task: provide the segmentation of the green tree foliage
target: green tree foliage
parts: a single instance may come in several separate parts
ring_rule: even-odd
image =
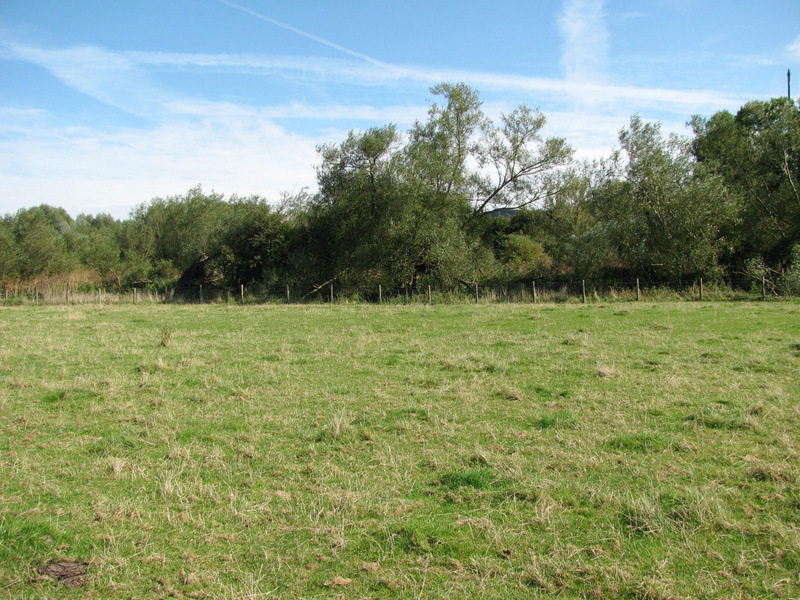
[[[394,286],[414,286],[420,276],[448,279],[471,277],[467,258],[470,254],[468,240],[460,226],[468,208],[465,199],[455,200],[446,191],[447,184],[437,181],[419,181],[395,127],[390,125],[358,133],[352,131],[343,143],[320,147],[322,162],[318,170],[319,194],[309,207],[306,229],[303,234],[304,246],[309,250],[307,271],[318,284],[332,279],[351,284],[370,282]]]
[[[484,128],[484,135],[476,157],[480,170],[475,178],[476,186],[474,195],[473,216],[483,214],[486,210],[501,207],[521,208],[539,203],[553,196],[559,189],[560,169],[571,161],[573,151],[563,138],[542,138],[541,131],[547,120],[540,110],[522,105],[509,114],[501,116],[502,125],[497,128],[488,123]]]
[[[431,88],[431,93],[444,98],[445,105],[433,103],[428,112],[428,119],[426,123],[417,122],[410,133],[410,139],[406,154],[414,178],[427,188],[435,200],[446,202],[454,197],[459,197],[462,201],[470,198],[474,180],[467,168],[468,157],[476,154],[478,147],[475,137],[479,128],[486,126],[486,120],[480,109],[481,103],[478,92],[464,84],[440,84]]]
[[[620,147],[605,165],[600,184],[592,194],[592,205],[608,242],[615,248],[621,266],[625,266],[634,273],[657,278],[715,274],[718,270],[718,255],[725,242],[720,235],[734,208],[721,181],[713,175],[702,170],[693,159],[688,141],[675,135],[662,137],[659,124],[646,123],[634,115],[628,128],[620,132]]]
[[[244,199],[234,197],[229,201],[225,216],[218,235],[216,245],[211,251],[213,261],[223,276],[225,284],[230,286],[259,284],[270,285],[284,281],[288,276],[288,261],[292,232],[292,228],[283,214],[273,209],[264,198],[255,196]]]
[[[7,282],[19,278],[18,255],[13,227],[13,218],[9,216],[0,219],[0,282]]]
[[[508,278],[515,279],[541,276],[548,273],[554,261],[545,251],[542,245],[530,237],[521,233],[511,233],[505,237],[503,248],[499,252],[500,261],[506,268]]]
[[[12,229],[14,234],[17,266],[19,276],[24,279],[42,275],[48,276],[66,272],[78,265],[77,257],[71,253],[67,240],[74,223],[71,217],[61,208],[57,208],[45,205],[27,209],[22,209],[14,215]]]
[[[430,92],[444,98],[446,104],[430,106],[427,123],[417,123],[410,133],[408,155],[417,177],[433,191],[436,198],[457,198],[468,200],[470,208],[464,221],[469,222],[496,208],[518,208],[532,205],[548,197],[557,190],[557,170],[570,162],[573,150],[562,138],[543,138],[541,132],[547,120],[540,110],[521,105],[510,113],[501,115],[501,125],[495,125],[482,113],[479,93],[464,83],[435,85]]]
[[[96,271],[106,285],[122,286],[122,278],[124,273],[121,242],[122,224],[106,214],[99,214],[95,216],[81,214],[76,219],[70,241],[82,264]]]
[[[572,150],[563,139],[544,136],[545,116],[523,104],[493,122],[484,114],[479,93],[467,85],[443,83],[430,88],[434,99],[425,118],[403,134],[393,124],[350,133],[341,143],[319,146],[318,194],[286,197],[277,209],[260,197],[241,198],[205,193],[199,186],[182,195],[155,198],[137,207],[126,221],[117,221],[108,215],[79,216],[74,222],[64,210],[44,205],[19,211],[0,220],[0,282],[57,275],[74,270],[95,272],[105,286],[164,285],[198,264],[211,281],[231,286],[287,283],[310,291],[329,283],[395,287],[543,278],[646,277],[656,279],[735,273],[764,273],[776,281],[797,283],[800,266],[800,109],[789,99],[749,102],[734,115],[723,110],[709,118],[693,118],[694,140],[662,135],[660,127],[634,116],[619,137],[619,147],[608,160],[577,168],[571,161]]]
[[[542,201],[539,206],[527,208],[518,212],[508,220],[510,230],[523,233],[542,245],[550,263],[549,272],[540,274],[561,278],[566,277],[596,278],[613,275],[618,263],[616,253],[604,233],[604,228],[596,215],[592,212],[591,197],[599,172],[596,165],[586,164],[560,172],[558,176],[559,180],[555,185],[556,191]]]
[[[746,261],[758,257],[776,268],[788,260],[792,245],[800,241],[800,112],[796,103],[788,98],[748,102],[734,115],[726,111],[718,112],[710,118],[694,117],[692,124],[695,135],[693,151],[698,160],[710,170],[720,175],[730,190],[738,196],[740,203],[738,217],[731,229],[731,237],[735,247],[733,261],[740,268]]]
[[[223,195],[215,193],[205,194],[199,185],[183,195],[164,198],[155,198],[135,209],[133,216],[136,226],[130,241],[134,252],[147,258],[155,265],[164,262],[171,264],[178,272],[184,271],[201,258],[208,255],[216,242],[216,236],[220,229],[227,206]]]
[[[528,205],[549,194],[551,182],[542,177],[568,161],[572,151],[561,139],[543,140],[539,134],[545,119],[540,113],[523,106],[503,118],[501,127],[494,126],[483,114],[478,93],[465,84],[439,84],[430,90],[444,102],[431,104],[426,123],[417,122],[404,139],[393,125],[350,134],[343,143],[320,147],[322,163],[318,170],[319,194],[309,209],[309,228],[306,237],[311,253],[311,269],[319,283],[332,278],[350,282],[373,281],[392,285],[417,286],[422,278],[439,282],[478,281],[494,274],[494,258],[490,249],[481,243],[479,222],[492,207]]]

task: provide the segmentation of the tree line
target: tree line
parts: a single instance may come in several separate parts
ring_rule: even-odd
[[[276,205],[259,196],[230,197],[193,188],[183,195],[152,199],[136,207],[125,221],[104,214],[70,217],[64,209],[45,205],[21,210],[0,220],[0,281],[4,284],[82,272],[84,284],[123,288],[170,285],[193,279],[226,287],[287,285],[310,292],[325,285],[406,287],[510,283],[536,279],[671,279],[759,277],[800,281],[800,110],[790,98],[748,102],[736,114],[726,111],[690,120],[692,136],[664,135],[660,126],[634,115],[619,135],[619,145],[608,158],[590,163],[575,163],[571,146],[563,138],[543,136],[544,114],[523,104],[493,123],[484,114],[478,92],[465,84],[439,84],[430,90],[437,100],[429,106],[427,117],[401,133],[394,124],[351,132],[343,142],[319,146],[318,192],[286,195]]]

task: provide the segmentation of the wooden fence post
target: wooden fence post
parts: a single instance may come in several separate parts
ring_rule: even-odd
[[[537,293],[535,279],[532,283],[533,301],[535,303],[537,303]]]
[[[586,294],[585,280],[582,280],[582,292],[583,302],[585,305],[587,301]]]
[[[704,294],[703,283],[703,278],[700,278],[700,300],[702,303]]]
[[[290,289],[289,285],[287,282],[286,290],[287,304],[291,302]]]
[[[432,304],[432,296],[431,287],[432,286],[428,285],[428,294],[429,304]]]
[[[330,302],[333,303],[334,301],[334,287],[332,283],[330,285]]]
[[[636,282],[636,298],[639,302],[641,298],[640,281],[637,277]]]
[[[479,301],[479,290],[478,283],[475,283],[475,293],[476,303],[480,302]]]
[[[379,284],[379,304],[382,304],[382,286],[383,285]]]

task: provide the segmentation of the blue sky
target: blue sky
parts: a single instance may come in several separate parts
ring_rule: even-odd
[[[547,134],[566,137],[580,159],[606,156],[633,113],[662,122],[664,130],[688,134],[685,124],[693,114],[709,115],[723,109],[734,111],[746,101],[786,95],[786,69],[795,71],[794,98],[800,97],[800,3],[796,0],[539,0],[366,2],[362,0],[279,2],[267,0],[0,0],[0,214],[43,203],[64,207],[72,214],[105,212],[124,219],[133,207],[156,196],[180,195],[196,185],[225,194],[260,195],[277,201],[281,193],[315,188],[316,145],[343,140],[349,130],[396,122],[401,131],[425,118],[432,85],[442,81],[468,83],[481,92],[485,112],[494,119],[521,103],[541,108],[548,118]]]

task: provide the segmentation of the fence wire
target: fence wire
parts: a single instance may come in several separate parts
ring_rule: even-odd
[[[135,289],[120,291],[97,289],[85,291],[47,289],[24,290],[6,288],[0,294],[4,305],[38,305],[172,303],[228,303],[263,304],[354,303],[389,304],[434,303],[585,303],[601,301],[672,300],[761,300],[797,297],[797,292],[787,283],[775,284],[766,280],[747,279],[706,281],[701,280],[681,281],[563,281],[545,280],[496,285],[465,283],[449,287],[428,285],[402,287],[327,285],[310,290],[290,285],[225,287],[202,285],[177,288],[172,287]]]

